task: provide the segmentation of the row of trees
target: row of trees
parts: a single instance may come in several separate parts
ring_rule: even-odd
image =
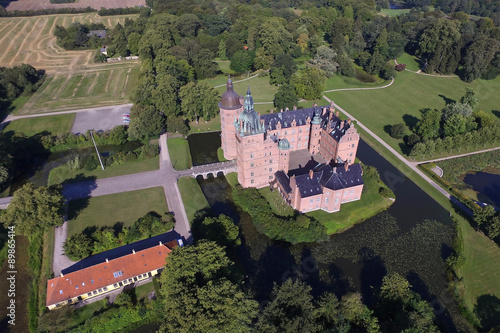
[[[0,67],[0,102],[3,100],[8,100],[10,101],[23,94],[27,95],[37,90],[43,81],[44,75],[44,71],[37,71],[35,68],[28,64],[22,64],[22,65],[11,67]],[[0,103],[0,109],[1,108],[3,103]]]
[[[167,213],[161,216],[154,212],[150,212],[133,223],[131,227],[124,227],[120,223],[118,228],[104,227],[98,229],[94,231],[89,235],[85,232],[76,234],[67,239],[63,246],[66,255],[72,260],[77,261],[85,258],[89,256],[113,249],[123,245],[132,243],[137,241],[155,236],[166,232],[174,227],[175,223],[174,217],[171,213]]]
[[[489,238],[494,239],[500,235],[500,212],[495,212],[494,206],[488,205],[478,210],[474,214],[474,220],[476,223],[478,228],[482,230],[486,233]]]

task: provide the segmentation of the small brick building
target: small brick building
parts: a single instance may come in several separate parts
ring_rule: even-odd
[[[221,147],[227,160],[237,159],[238,181],[244,187],[255,187],[276,186],[290,205],[301,212],[322,209],[330,212],[338,211],[342,202],[359,200],[363,186],[361,165],[354,164],[359,140],[359,135],[350,120],[342,121],[332,106],[319,107],[315,105],[311,108],[288,110],[262,115],[256,113],[253,107],[253,98],[249,88],[245,97],[239,95],[234,91],[232,82],[228,79],[226,92],[222,96],[219,104],[221,119]],[[309,173],[309,181],[306,175],[289,177],[290,152],[307,149],[311,155],[319,154],[329,163],[314,167]]]

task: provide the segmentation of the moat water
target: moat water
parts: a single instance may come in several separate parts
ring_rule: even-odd
[[[479,201],[487,203],[495,206],[500,209],[500,174],[496,174],[487,172],[475,172],[475,173],[466,175],[464,179],[464,183],[471,185],[473,189],[478,192],[478,197]]]
[[[200,186],[215,214],[227,214],[241,227],[242,242],[238,254],[238,263],[244,270],[247,276],[247,284],[256,299],[263,304],[268,300],[274,282],[279,284],[289,278],[300,279],[312,286],[314,297],[328,290],[340,296],[350,291],[360,291],[368,304],[372,303],[372,289],[380,287],[383,276],[390,272],[397,272],[406,277],[423,298],[432,303],[443,330],[449,332],[461,331],[453,319],[460,316],[452,296],[447,293],[447,281],[444,274],[446,268],[445,260],[451,253],[451,242],[455,231],[448,212],[364,142],[359,143],[358,158],[365,164],[374,166],[378,169],[382,179],[395,193],[396,201],[389,209],[342,233],[331,236],[328,242],[313,244],[301,244],[293,246],[287,243],[274,241],[257,232],[249,216],[238,208],[232,201],[231,188],[224,177],[204,179],[198,178]],[[199,135],[190,135],[190,145],[203,146],[216,151],[219,138],[209,145],[207,134]],[[192,150],[193,162],[207,157],[199,157]]]

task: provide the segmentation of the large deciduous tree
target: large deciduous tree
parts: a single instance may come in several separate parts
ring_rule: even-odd
[[[289,83],[291,75],[298,69],[293,59],[290,55],[286,54],[280,54],[271,65],[270,74],[270,83],[275,85],[279,85]]]
[[[241,244],[241,241],[239,237],[239,228],[234,222],[231,218],[222,214],[217,217],[206,217],[200,225],[199,230],[202,238],[217,242],[219,245],[224,246],[230,248],[234,248]]]
[[[292,109],[298,103],[299,99],[296,94],[293,86],[289,84],[284,84],[279,87],[277,94],[275,94],[273,104],[278,110],[287,108]]]
[[[159,332],[188,332],[192,333],[219,332],[250,332],[250,325],[257,312],[257,303],[249,298],[242,292],[240,287],[229,279],[232,263],[227,257],[224,249],[215,242],[202,241],[195,246],[178,247],[173,249],[166,262],[166,266],[161,276],[161,292],[164,304],[165,320]]]
[[[422,117],[416,125],[415,131],[423,140],[427,140],[432,139],[439,137],[440,133],[439,134],[440,128],[440,122],[442,117],[442,113],[438,110],[432,109],[427,109],[422,111]]]
[[[181,100],[181,109],[183,114],[189,119],[198,122],[199,117],[203,117],[206,122],[217,116],[219,111],[218,104],[220,97],[218,91],[202,82],[198,83],[191,82],[181,88],[179,92],[179,96]]]
[[[312,100],[321,98],[322,93],[326,79],[322,71],[314,67],[310,67],[303,70],[301,74],[292,76],[291,82],[295,89],[298,96],[305,99]]]
[[[476,79],[481,77],[485,74],[488,67],[491,63],[500,47],[500,42],[494,39],[481,35],[476,39],[467,47],[465,55],[463,59],[463,68],[462,77],[467,82],[471,82]]]
[[[327,77],[333,76],[337,71],[339,67],[339,63],[336,61],[337,57],[337,53],[333,50],[327,46],[324,45],[317,48],[317,52],[315,56],[309,63],[310,65],[315,67],[323,71]]]
[[[60,187],[47,187],[43,186],[39,187],[35,187],[32,183],[27,183],[15,192],[12,201],[5,211],[0,217],[1,222],[6,226],[14,225],[19,233],[28,236],[47,230],[50,226],[61,225],[63,222],[63,208],[65,200]]]
[[[140,139],[150,138],[159,135],[164,130],[165,126],[165,118],[154,106],[148,105],[144,105],[136,104],[132,106],[130,118],[131,118],[128,131],[129,136],[133,139]]]

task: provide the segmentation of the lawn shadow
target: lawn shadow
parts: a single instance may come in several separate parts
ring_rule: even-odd
[[[451,104],[456,103],[456,100],[454,100],[445,96],[441,94],[437,95],[442,98],[445,102],[446,106],[447,105]]]
[[[496,117],[500,118],[500,111],[498,110],[492,110],[492,112]]]
[[[419,120],[418,118],[414,116],[409,114],[406,114],[402,117],[405,124],[412,132]]]
[[[408,145],[403,142],[401,142],[400,141],[399,146],[402,152],[405,156],[410,156],[411,150],[411,149]]]
[[[485,294],[478,297],[476,303],[474,310],[475,314],[480,321],[483,330],[487,331],[491,328],[500,325],[500,299],[493,295],[489,294]]]
[[[393,125],[387,124],[389,125],[385,125],[384,128],[383,128],[386,133],[390,135],[391,134],[391,130]]]

